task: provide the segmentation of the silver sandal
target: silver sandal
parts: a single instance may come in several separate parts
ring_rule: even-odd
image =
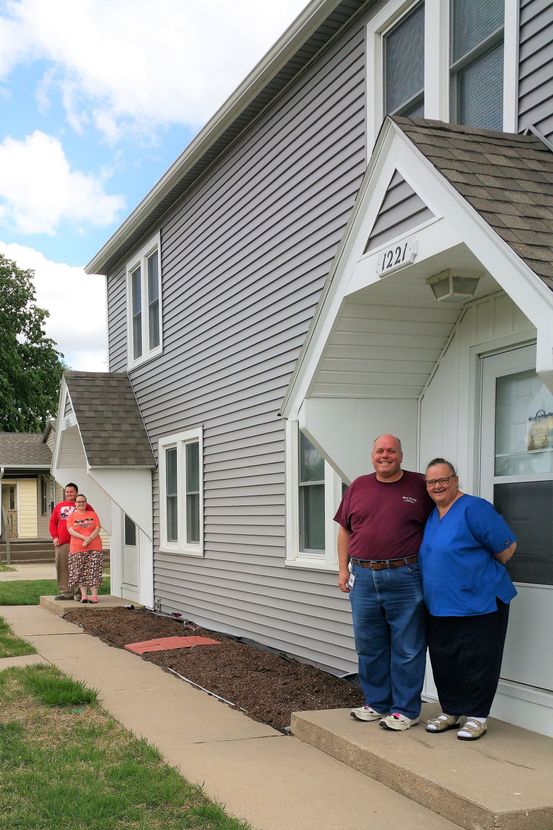
[[[482,723],[478,721],[468,718],[467,720],[457,734],[457,739],[468,741],[475,741],[487,733],[487,722]]]
[[[428,721],[427,720],[426,731],[430,733],[438,733],[446,731],[450,729],[457,728],[460,726],[459,716],[448,715],[443,712],[437,717]]]

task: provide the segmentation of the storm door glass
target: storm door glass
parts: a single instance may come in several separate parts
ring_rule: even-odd
[[[125,546],[136,546],[137,542],[136,537],[136,525],[129,516],[125,514],[124,519],[124,542]]]
[[[508,567],[512,577],[515,581],[539,584],[553,584],[553,396],[533,370],[529,370],[496,378],[494,504],[517,534],[518,542],[517,552]]]

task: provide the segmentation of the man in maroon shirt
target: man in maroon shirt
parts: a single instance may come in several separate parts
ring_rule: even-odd
[[[417,559],[425,522],[433,507],[422,474],[401,470],[403,455],[399,438],[385,434],[375,440],[371,455],[375,473],[356,478],[345,493],[335,517],[340,526],[338,534],[339,588],[350,595],[355,642],[359,665],[359,680],[365,696],[365,705],[352,710],[351,715],[361,721],[379,720],[381,727],[397,731],[405,730],[418,723],[421,705],[420,697],[424,678],[426,646],[424,605]]]
[[[59,593],[54,599],[59,600],[69,600],[74,599],[80,602],[81,594],[77,586],[75,590],[68,588],[68,560],[70,540],[70,536],[67,530],[67,519],[76,509],[75,501],[78,493],[78,486],[71,481],[64,489],[64,499],[55,506],[50,517],[49,528],[55,550],[56,575]]]

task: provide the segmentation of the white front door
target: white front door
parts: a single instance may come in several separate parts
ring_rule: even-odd
[[[553,687],[553,396],[535,373],[535,346],[528,346],[482,359],[481,495],[494,503],[517,535],[518,543],[516,554],[508,567],[519,594],[511,604],[510,620],[502,669],[502,679],[508,682],[514,696],[519,685],[522,697],[539,700],[546,705]],[[548,720],[553,723],[553,694],[549,699],[552,710]],[[529,728],[541,729],[528,723]]]
[[[139,566],[140,562],[139,553],[139,531],[135,523],[124,513],[122,572],[122,594],[125,598],[139,602],[139,576],[140,570]]]

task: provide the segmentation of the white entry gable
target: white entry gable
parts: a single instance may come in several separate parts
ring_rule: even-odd
[[[520,319],[515,326],[537,340],[536,370],[547,385],[553,383],[553,261],[553,197],[547,194],[546,174],[542,181],[526,180],[528,194],[523,193],[524,181],[511,186],[519,188],[519,205],[512,194],[503,195],[522,154],[532,164],[553,166],[553,155],[536,137],[511,136],[416,119],[386,119],[374,151],[349,222],[281,410],[285,418],[298,421],[300,428],[346,481],[366,470],[368,439],[386,431],[402,435],[406,467],[415,467],[419,460],[418,410],[425,392],[467,309],[491,296],[506,294]],[[472,303],[436,301],[428,280],[443,272],[479,279]],[[541,186],[542,198],[551,202],[551,249],[544,244],[545,230],[531,238],[527,227],[532,221],[522,213],[549,209],[529,203]],[[397,222],[383,222],[396,188],[403,188],[412,211],[405,210]],[[507,214],[526,236],[521,238],[505,226]],[[438,144],[437,157],[430,160],[427,155]],[[532,254],[535,270],[522,254]],[[529,240],[539,238],[540,245],[529,246]]]
[[[152,471],[155,463],[129,380],[126,374],[73,372],[67,371],[62,379],[56,439],[52,457],[52,473],[62,487],[69,481],[74,481],[82,488],[101,517],[104,527],[111,533],[111,509],[113,501],[151,540],[152,536]]]
[[[436,302],[426,279],[448,269],[479,277],[476,299],[503,290],[537,330],[537,370],[547,384],[553,384],[553,293],[546,277],[538,275],[507,240],[508,229],[502,239],[483,216],[454,186],[455,179],[472,180],[462,170],[464,151],[454,148],[444,166],[452,178],[448,178],[424,155],[425,128],[458,138],[460,133],[493,138],[499,147],[513,137],[417,119],[386,119],[359,193],[357,201],[282,407],[283,417],[296,419],[305,401],[312,398],[368,399],[419,399],[464,306]],[[386,203],[398,182],[406,183],[415,209],[408,222],[389,225],[384,234],[378,231]],[[396,121],[417,125],[422,135],[417,147]],[[391,267],[383,267],[383,256],[392,251]],[[515,140],[528,147],[528,137],[516,136]],[[543,147],[545,160],[553,162],[553,155]],[[472,188],[479,198],[484,195],[484,187]],[[493,167],[484,159],[484,167],[492,177]]]

